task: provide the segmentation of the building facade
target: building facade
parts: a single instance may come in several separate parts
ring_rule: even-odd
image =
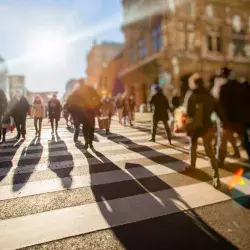
[[[98,88],[100,81],[100,77],[103,71],[103,68],[107,67],[108,63],[112,59],[122,50],[123,44],[119,43],[109,42],[104,42],[98,45],[95,41],[87,57],[87,67],[86,71],[87,77],[87,83],[96,88]]]
[[[11,75],[8,77],[9,83],[9,92],[10,98],[14,98],[12,97],[15,96],[18,91],[22,93],[26,98],[27,94],[25,83],[25,77],[22,75]]]
[[[0,89],[2,89],[7,97],[9,98],[9,92],[8,77],[8,73],[7,66],[3,57],[0,56]]]
[[[250,0],[219,0],[215,1],[203,0],[171,0],[167,1],[163,0],[123,0],[124,16],[124,23],[122,29],[125,37],[124,56],[124,66],[119,76],[125,84],[127,92],[135,95],[137,106],[148,101],[150,93],[150,86],[156,82],[164,87],[167,91],[177,87],[184,95],[188,87],[187,80],[191,73],[198,71],[202,74],[207,85],[210,85],[210,79],[219,68],[227,66],[231,68],[235,74],[235,77],[244,76],[249,79],[250,75]]]
[[[27,99],[30,104],[32,104],[33,103],[36,96],[40,96],[43,100],[45,105],[47,105],[49,100],[54,96],[52,95],[58,95],[58,92],[57,91],[41,92],[35,92],[27,91]]]

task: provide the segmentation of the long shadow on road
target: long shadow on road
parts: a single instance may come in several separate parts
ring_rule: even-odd
[[[18,162],[18,166],[15,170],[15,172],[13,178],[13,191],[17,192],[18,191],[24,187],[28,181],[30,177],[34,171],[36,166],[39,162],[41,158],[43,152],[43,148],[40,142],[40,139],[36,138],[34,138],[27,147],[24,148],[21,154],[20,158]],[[27,165],[27,160],[26,156],[29,156],[28,152],[32,150],[31,149],[34,145],[38,145],[41,147],[40,148],[36,154],[36,157],[30,160],[31,159],[28,159],[29,165],[31,169],[30,169],[29,173],[21,173],[22,167],[26,165]]]
[[[116,166],[116,170],[121,172],[120,178],[126,179],[126,181],[121,181],[102,184],[97,185],[101,178],[92,171],[91,162],[93,158],[101,164],[104,162],[116,165],[101,153],[96,151],[94,156],[87,151],[80,149],[88,161],[89,165],[89,172],[91,176],[91,188],[103,217],[104,217],[115,236],[122,244],[127,249],[238,249],[211,228],[198,216],[193,211],[192,216],[188,215],[182,211],[177,203],[182,204],[187,210],[192,210],[182,199],[173,188],[166,198],[156,191],[170,189],[169,185],[156,176],[153,177],[155,181],[147,183],[147,178],[136,180],[130,172],[134,167],[128,166],[128,170],[123,170]],[[167,215],[167,210],[174,211],[175,215]]]

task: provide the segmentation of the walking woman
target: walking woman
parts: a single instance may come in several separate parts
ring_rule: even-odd
[[[58,100],[56,95],[53,95],[52,99],[49,101],[48,106],[49,118],[51,123],[51,127],[52,131],[51,134],[54,135],[54,132],[57,136],[58,125],[59,119],[60,121],[61,111],[61,105],[59,100]]]
[[[0,142],[5,142],[5,140],[6,128],[4,128],[2,127],[3,121],[3,117],[8,105],[7,99],[5,95],[3,90],[1,88],[0,90]]]
[[[36,136],[40,137],[41,135],[42,121],[45,116],[45,107],[42,98],[40,96],[36,96],[32,107],[32,111],[34,120],[34,125],[36,132]]]

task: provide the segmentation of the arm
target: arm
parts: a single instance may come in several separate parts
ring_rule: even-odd
[[[188,97],[186,96],[185,98],[186,104],[187,115],[189,118],[193,118],[195,114],[195,99],[194,101],[195,96],[193,95],[189,95]],[[187,99],[186,98],[187,97]]]

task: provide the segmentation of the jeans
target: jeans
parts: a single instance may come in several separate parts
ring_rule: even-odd
[[[36,132],[37,133],[41,133],[42,122],[43,118],[41,118],[35,117],[34,120],[34,125]]]
[[[219,177],[218,168],[218,162],[215,156],[215,154],[213,150],[212,141],[213,141],[215,132],[211,131],[207,131],[202,137],[204,145],[205,151],[207,155],[210,159],[211,164],[213,171],[213,177]],[[190,143],[190,148],[191,168],[195,168],[196,166],[197,153],[198,139],[194,139],[191,137],[189,137]]]

